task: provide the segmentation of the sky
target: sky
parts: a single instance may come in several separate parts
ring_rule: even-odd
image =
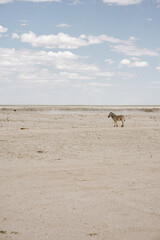
[[[0,105],[7,104],[25,104],[29,105],[33,104],[46,105],[160,105],[160,0],[0,0]]]

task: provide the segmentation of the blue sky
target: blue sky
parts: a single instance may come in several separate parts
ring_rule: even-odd
[[[44,0],[30,0],[25,1],[5,0],[0,0],[0,104],[46,104],[88,105],[160,105],[160,0]]]

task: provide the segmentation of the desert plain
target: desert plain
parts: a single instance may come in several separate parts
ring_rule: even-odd
[[[112,108],[108,107],[26,107],[19,106],[8,107],[0,106],[0,240],[160,240],[160,107],[135,107],[131,108],[121,107]],[[126,119],[124,128],[114,127],[112,119],[108,118],[108,114],[111,110],[118,114],[124,114]]]

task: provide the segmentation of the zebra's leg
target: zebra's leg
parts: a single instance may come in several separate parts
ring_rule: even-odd
[[[118,127],[117,121],[114,121],[114,127]]]
[[[124,121],[122,119],[122,123],[121,127],[124,127]]]

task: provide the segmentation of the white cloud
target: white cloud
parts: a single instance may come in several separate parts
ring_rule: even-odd
[[[78,48],[82,46],[87,46],[87,42],[80,38],[73,37],[67,34],[61,33],[56,34],[58,35],[46,35],[36,36],[36,34],[32,32],[28,32],[30,33],[25,33],[21,35],[21,41],[24,42],[31,44],[34,47],[54,48],[69,49],[74,49]]]
[[[16,74],[16,81],[22,81],[20,80],[31,81],[40,81],[45,80],[43,81],[55,79],[54,78],[54,74],[57,68],[58,63],[61,62],[65,63],[69,65],[76,61],[79,57],[70,52],[67,51],[63,52],[57,52],[57,53],[50,51],[51,52],[41,51],[21,50],[9,49],[5,49],[1,48],[0,51],[0,56],[1,62],[0,69],[0,73],[4,73],[0,75],[0,81],[5,81],[8,79],[13,80]],[[4,77],[5,74],[5,79]]]
[[[160,81],[154,81],[150,82],[150,85],[148,86],[148,88],[155,89],[160,89]]]
[[[38,36],[34,33],[30,31],[29,33],[25,33],[21,35],[21,41],[24,42],[31,44],[34,47],[54,48],[69,49],[76,49],[83,46],[87,46],[95,44],[101,44],[106,42],[111,43],[118,44],[131,44],[135,39],[131,38],[128,40],[123,40],[109,36],[105,35],[93,36],[91,35],[87,36],[83,34],[82,34],[78,37],[73,37],[67,34],[61,32],[56,35],[50,34],[52,35],[42,35]]]
[[[25,19],[23,19],[19,21],[21,26],[27,26],[27,25],[29,21]]]
[[[120,68],[121,66],[134,67],[148,67],[148,63],[145,61],[134,61],[134,62],[129,59],[122,59],[120,62]]]
[[[157,69],[160,73],[160,66],[157,66],[156,70]]]
[[[103,0],[103,2],[108,4],[111,5],[113,4],[125,6],[130,5],[140,4],[142,1],[143,0]]]
[[[134,77],[134,75],[132,73],[128,72],[118,72],[117,75],[119,77],[126,80],[126,79],[130,79]]]
[[[21,19],[20,22],[24,23],[28,23],[30,21],[26,19]]]
[[[129,59],[122,59],[120,63],[120,65],[124,65],[129,66],[131,64]]]
[[[22,23],[26,23],[26,24],[30,21],[26,19],[22,19],[18,22]]]
[[[70,2],[69,5],[80,5],[85,3],[80,0],[74,0]]]
[[[156,57],[160,55],[159,54],[157,51],[154,51],[149,49],[143,48],[141,49],[134,45],[120,45],[122,44],[118,45],[112,46],[112,51],[116,52],[120,52],[126,55],[131,56],[152,56]]]
[[[108,78],[115,76],[116,75],[112,72],[107,72],[103,71],[105,72],[98,71],[96,74],[95,72],[96,76]]]
[[[59,28],[64,28],[64,27],[68,28],[72,26],[70,25],[65,23],[61,23],[63,24],[59,24],[55,26]]]
[[[132,66],[135,67],[148,67],[148,63],[146,61],[142,61],[142,62],[137,61],[133,63]]]
[[[102,83],[96,82],[92,82],[88,85],[99,87],[113,87],[113,85],[109,83]]]
[[[74,79],[79,80],[88,80],[93,79],[89,76],[81,75],[82,74],[71,72],[63,72],[63,71],[59,73],[58,78],[61,79],[65,79],[76,80]]]
[[[100,69],[94,64],[90,64],[84,63],[80,61],[74,61],[70,62],[64,61],[57,61],[55,66],[57,70],[62,71],[66,71],[71,72],[75,71],[79,73],[83,73],[87,76],[93,76],[93,78],[97,76],[97,75],[100,71]]]
[[[152,21],[152,18],[147,18],[147,21]]]
[[[159,56],[159,55],[158,51],[155,51],[150,49],[144,48],[140,48],[135,45],[134,46],[134,41],[137,40],[135,37],[130,37],[129,40],[124,40],[116,38],[111,36],[105,35],[98,35],[100,36],[92,35],[87,36],[83,34],[82,34],[78,37],[74,37],[67,34],[61,32],[56,35],[50,34],[52,35],[42,35],[38,36],[34,33],[30,31],[31,32],[22,34],[20,38],[22,42],[28,43],[32,45],[34,47],[42,47],[48,49],[54,48],[65,49],[76,49],[81,47],[85,47],[90,45],[107,43],[112,44],[110,47],[112,51],[122,53],[128,56],[155,56],[153,57]]]
[[[157,8],[160,8],[160,0],[157,0],[158,6],[157,4]]]
[[[27,26],[27,23],[21,23],[21,26]]]
[[[108,63],[110,65],[114,63],[115,62],[111,59],[105,59],[104,62]]]
[[[0,33],[6,33],[8,30],[9,29],[0,25]]]
[[[0,68],[0,82],[11,82],[15,81],[16,84],[23,83],[31,83],[36,84],[37,82],[41,83],[52,84],[60,84],[65,83],[76,80],[80,81],[96,79],[97,75],[99,79],[106,79],[106,77],[111,77],[114,75],[109,72],[104,72],[100,69],[94,64],[90,64],[86,63],[86,59],[74,54],[70,51],[66,51],[62,52],[62,51],[57,52],[49,51],[36,51],[25,49],[21,50],[9,49],[0,48],[0,57],[1,61]]]
[[[33,2],[38,2],[36,3],[43,2],[61,2],[61,0],[17,0],[20,1]]]
[[[12,39],[19,39],[20,38],[18,34],[16,33],[12,33]]]
[[[36,3],[41,2],[61,2],[61,0],[18,0],[16,1],[21,1],[25,2],[23,1],[30,2],[28,1],[33,2],[38,2]],[[13,0],[0,0],[0,4],[5,4],[10,3],[15,1]],[[25,23],[20,24],[23,26],[25,26]]]
[[[89,46],[91,44],[99,44],[105,42],[114,43],[129,44],[130,42],[131,41],[127,41],[112,37],[112,36],[103,35],[95,36],[90,35],[90,36],[87,37],[88,42]]]
[[[159,90],[160,88],[160,86],[156,85],[149,85],[151,86],[147,86],[147,88],[154,89],[158,90],[157,89]]]
[[[160,81],[152,81],[151,84],[160,84]]]
[[[13,0],[0,0],[0,4],[5,4],[13,2]]]

